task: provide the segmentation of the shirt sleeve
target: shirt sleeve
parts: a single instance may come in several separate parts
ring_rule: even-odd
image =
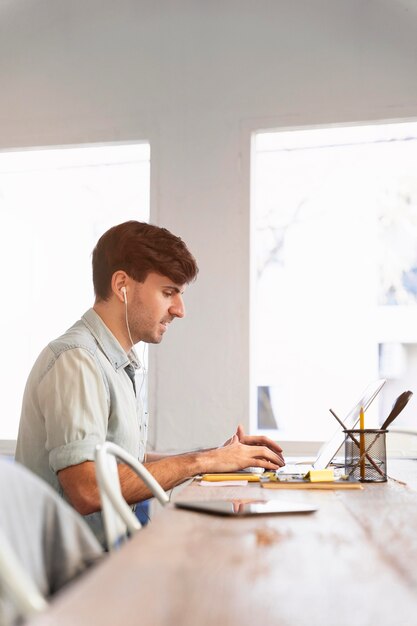
[[[55,473],[64,468],[94,459],[94,452],[96,444],[105,441],[108,427],[109,405],[108,393],[101,370],[94,356],[84,348],[71,348],[60,354],[39,385],[39,404],[45,420],[46,436],[46,448],[49,453],[49,465]]]

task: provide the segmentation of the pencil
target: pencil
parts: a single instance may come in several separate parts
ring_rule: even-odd
[[[356,438],[351,432],[347,430],[346,426],[340,418],[336,414],[332,409],[328,409],[342,427],[347,434],[354,443],[356,448],[360,449],[360,443]],[[366,452],[365,457],[369,463],[375,470],[377,472],[384,478],[384,473],[381,469],[375,462],[370,455],[369,456]],[[353,473],[359,465],[360,461],[359,459],[350,471],[349,476]]]
[[[365,480],[365,436],[364,431],[365,427],[364,418],[364,411],[362,406],[360,409],[360,460],[361,458],[360,465],[360,476],[361,480]]]

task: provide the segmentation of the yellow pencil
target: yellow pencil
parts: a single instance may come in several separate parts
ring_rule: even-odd
[[[207,474],[203,474],[201,480],[203,481],[212,482],[237,481],[260,482],[260,475],[252,473],[245,473],[243,472],[241,473]]]
[[[360,409],[360,459],[361,457],[360,466],[360,476],[361,480],[365,480],[365,436],[364,431],[365,427],[364,418],[364,411],[362,406]]]

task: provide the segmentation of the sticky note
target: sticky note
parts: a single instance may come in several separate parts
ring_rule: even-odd
[[[310,470],[303,478],[312,482],[330,482],[334,481],[334,469],[325,469],[323,470]]]

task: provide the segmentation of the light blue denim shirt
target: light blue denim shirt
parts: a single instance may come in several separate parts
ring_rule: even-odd
[[[16,459],[44,479],[62,495],[62,489],[57,476],[58,470],[87,461],[93,461],[96,444],[106,440],[114,442],[142,461],[146,444],[147,426],[140,402],[136,397],[133,384],[124,368],[130,364],[139,367],[133,348],[128,355],[94,310],[90,309],[85,315],[60,337],[52,342],[41,352],[30,373],[24,393],[16,452]],[[101,540],[101,514],[85,516]]]

